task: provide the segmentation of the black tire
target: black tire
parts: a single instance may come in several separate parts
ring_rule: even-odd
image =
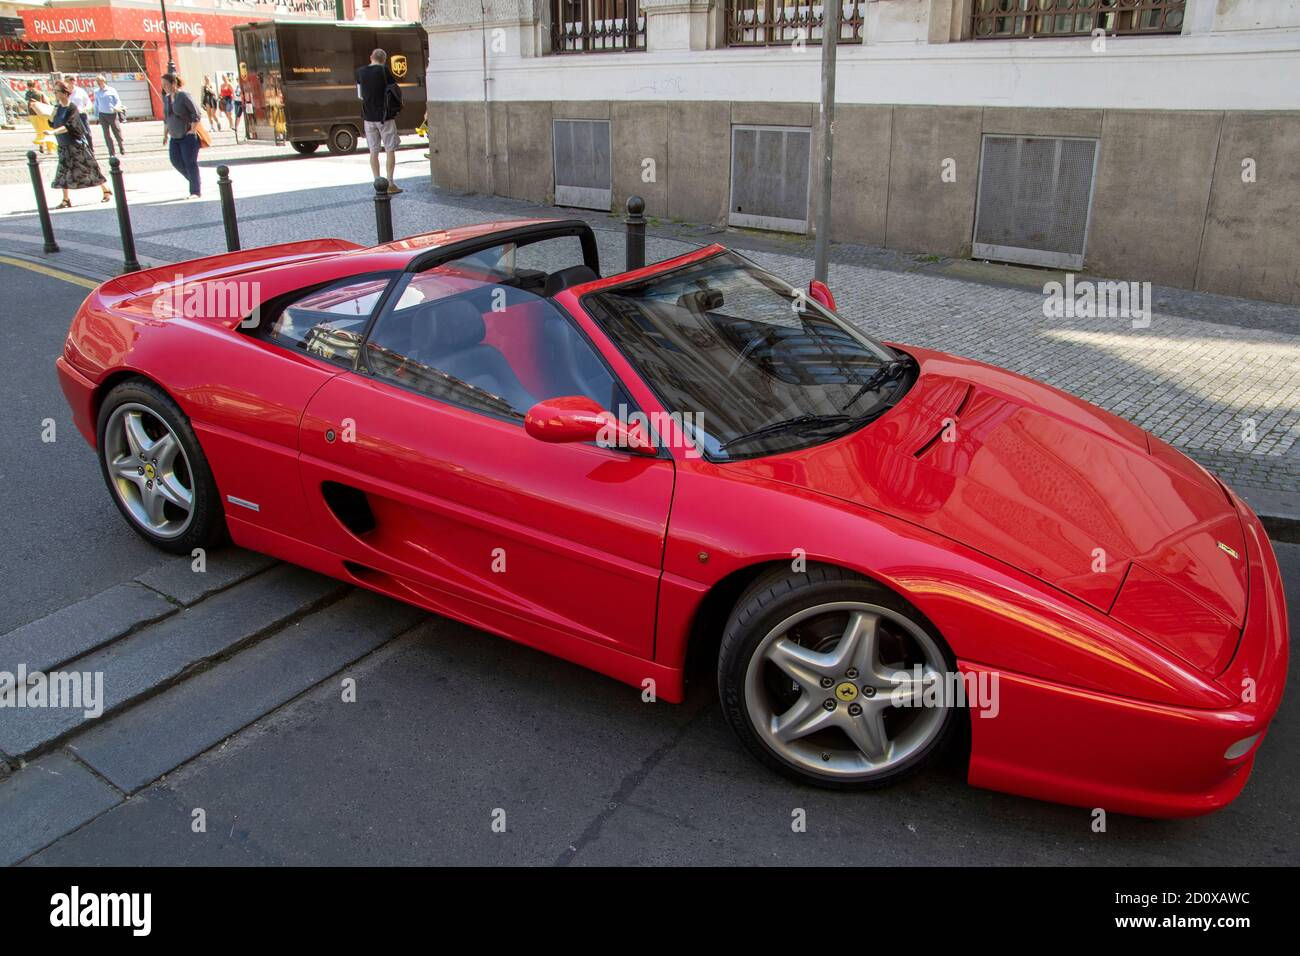
[[[773,629],[799,611],[837,602],[859,602],[888,610],[907,619],[930,637],[941,656],[941,664],[948,674],[956,673],[955,658],[935,628],[912,605],[882,586],[838,567],[813,565],[800,574],[781,567],[761,576],[741,595],[727,623],[720,643],[717,675],[720,700],[724,716],[741,742],[761,763],[795,781],[829,789],[864,790],[891,785],[925,767],[946,747],[955,726],[965,719],[956,706],[935,708],[943,713],[934,718],[938,729],[924,745],[894,766],[882,768],[867,779],[845,779],[830,773],[818,774],[796,764],[768,743],[755,727],[748,710],[746,676],[752,657]]]
[[[300,154],[309,155],[315,153],[321,144],[316,141],[311,142],[295,141],[290,144],[294,150]]]
[[[358,138],[358,132],[354,127],[344,125],[333,128],[328,143],[328,150],[335,155],[350,154],[355,150]]]
[[[97,418],[97,444],[101,473],[112,500],[129,525],[145,540],[162,550],[177,554],[189,554],[196,548],[210,548],[225,542],[227,533],[221,499],[210,467],[188,419],[174,401],[159,387],[144,379],[131,379],[115,386],[104,398]],[[192,486],[192,509],[189,523],[183,532],[174,537],[160,536],[141,524],[124,504],[115,487],[104,452],[107,426],[115,411],[128,403],[143,406],[160,418],[178,439],[185,456],[187,476]]]

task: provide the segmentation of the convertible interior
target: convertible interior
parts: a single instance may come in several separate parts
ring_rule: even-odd
[[[573,265],[549,273],[523,269],[508,275],[472,272],[459,263],[412,277],[410,287],[415,303],[404,306],[401,301],[381,315],[367,341],[366,360],[373,372],[439,398],[470,403],[505,416],[520,418],[540,399],[567,395],[587,395],[610,409],[629,402],[589,342],[549,299],[559,291],[599,277],[588,265]],[[300,347],[327,358],[349,362],[358,345],[370,312],[359,301],[374,295],[368,286],[353,286],[354,294],[341,297],[327,289],[285,309],[285,319],[275,324],[290,339],[301,333]],[[445,294],[449,286],[461,290]]]

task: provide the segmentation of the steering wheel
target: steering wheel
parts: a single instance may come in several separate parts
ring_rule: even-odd
[[[731,364],[727,371],[727,378],[730,379],[751,354],[761,345],[766,345],[772,337],[773,331],[768,329],[748,342]]]

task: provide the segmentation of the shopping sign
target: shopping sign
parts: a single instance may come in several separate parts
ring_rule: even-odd
[[[45,8],[20,11],[28,41],[59,42],[94,40],[129,40],[162,42],[169,32],[173,42],[202,42],[210,45],[233,46],[232,25],[268,19],[257,14],[241,13],[233,16],[211,13],[169,12],[166,29],[160,12],[135,8],[90,7],[86,8]]]

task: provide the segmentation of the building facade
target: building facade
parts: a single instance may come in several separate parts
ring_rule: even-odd
[[[924,254],[997,259],[1300,304],[1300,0],[842,0],[834,135],[832,238]],[[483,0],[424,0],[421,16],[428,32],[433,182],[445,188],[600,208],[620,208],[630,193],[644,196],[650,215],[670,219],[814,233],[821,149],[817,134],[822,6],[781,0]]]
[[[24,50],[21,64],[16,50],[11,51],[3,74],[16,89],[29,82],[41,84],[50,70],[74,73],[88,85],[99,72],[107,73],[124,98],[130,116],[161,117],[160,78],[168,63],[168,37],[177,72],[197,91],[203,76],[238,75],[232,28],[236,24],[268,20],[343,22],[415,22],[418,18],[418,0],[171,0],[166,5],[166,32],[160,3],[135,0],[51,0],[42,4],[20,4],[15,11],[23,27],[10,43]]]

